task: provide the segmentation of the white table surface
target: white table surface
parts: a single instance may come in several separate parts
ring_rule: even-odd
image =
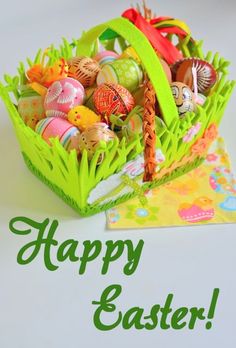
[[[177,348],[222,347],[232,348],[236,346],[235,316],[236,304],[235,296],[236,290],[235,266],[236,262],[236,225],[197,226],[184,228],[174,228],[127,230],[113,232],[106,230],[104,213],[88,218],[81,219],[53,193],[33,176],[24,165],[12,127],[4,106],[1,101],[0,106],[0,169],[0,348],[30,348],[119,347]],[[46,1],[13,0],[1,2],[0,19],[0,77],[6,72],[13,74],[19,61],[28,56],[33,57],[38,47],[46,47],[53,42],[57,45],[63,35],[67,38],[78,37],[83,30],[117,16],[130,5],[129,1],[56,0]],[[42,252],[34,262],[26,266],[17,265],[16,258],[19,249],[33,238],[32,236],[16,236],[9,232],[8,225],[10,218],[22,215],[40,221],[46,218],[59,220],[60,225],[56,235],[58,242],[73,238],[80,241],[100,239],[103,243],[107,240],[130,239],[135,243],[142,238],[145,243],[142,257],[138,268],[133,276],[127,277],[122,274],[123,258],[112,265],[109,274],[100,276],[101,258],[89,266],[85,275],[81,276],[77,274],[78,264],[63,263],[57,272],[49,272],[44,268]],[[165,331],[158,328],[152,331],[124,330],[120,328],[109,332],[98,331],[93,324],[93,315],[95,308],[91,304],[91,300],[98,300],[103,290],[109,285],[114,283],[121,284],[124,292],[117,302],[124,311],[134,306],[144,307],[147,314],[154,303],[163,303],[169,293],[174,292],[174,307],[187,306],[208,306],[213,289],[218,287],[221,291],[212,330],[207,331],[201,323],[193,330]],[[222,3],[213,0],[185,1],[149,1],[149,5],[160,15],[167,15],[186,20],[192,29],[193,37],[204,38],[205,48],[220,52],[232,62],[230,77],[235,79],[236,67],[235,35],[236,5],[235,0],[226,0]],[[236,135],[235,92],[222,120],[221,133],[225,138],[234,167],[236,170]]]

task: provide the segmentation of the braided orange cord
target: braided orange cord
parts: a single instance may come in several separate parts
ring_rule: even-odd
[[[155,178],[156,166],[155,150],[156,144],[155,121],[155,100],[156,102],[155,92],[151,83],[149,79],[146,78],[145,82],[144,101],[143,127],[144,152],[144,173],[143,182],[151,181]]]

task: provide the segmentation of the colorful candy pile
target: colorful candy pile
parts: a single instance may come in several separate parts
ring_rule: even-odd
[[[22,88],[22,92],[18,105],[18,111],[25,124],[37,132],[50,146],[50,139],[58,137],[63,147],[68,151],[75,149],[80,154],[85,148],[90,159],[101,144],[124,136],[131,137],[135,134],[142,134],[142,119],[144,103],[145,81],[146,77],[141,61],[132,47],[127,47],[120,53],[102,48],[94,57],[77,56],[66,60],[62,57],[51,65],[44,63],[46,52],[41,63],[32,65],[26,73],[27,82]],[[217,80],[217,73],[209,63],[198,58],[180,58],[172,64],[159,52],[157,53],[171,88],[181,118],[187,113],[196,111],[197,105],[203,105],[212,88]],[[156,119],[163,124],[161,110],[156,99]]]

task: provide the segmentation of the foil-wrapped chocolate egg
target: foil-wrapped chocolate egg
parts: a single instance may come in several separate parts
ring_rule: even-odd
[[[136,134],[141,134],[143,129],[143,114],[140,110],[139,112],[134,113],[130,119],[127,125],[127,127],[128,131],[129,131]]]
[[[135,91],[141,84],[143,80],[143,72],[141,66],[134,59],[130,58],[125,58],[123,59],[118,59],[112,63],[105,65],[97,75],[97,85],[100,85],[104,83],[116,83],[121,85],[127,89],[131,92]]]
[[[118,115],[126,115],[132,110],[135,105],[134,99],[130,92],[122,86],[118,84],[110,84],[106,83],[99,86],[95,91],[93,97],[95,108],[98,114],[100,114],[105,117],[109,117],[111,114]]]
[[[35,129],[37,122],[46,117],[43,102],[43,97],[32,91],[29,92],[24,94],[19,98],[18,103],[18,111],[21,117],[26,125],[33,129]]]
[[[63,147],[68,151],[75,149],[78,153],[79,145],[78,147],[79,135],[80,133],[78,129],[65,119],[57,117],[49,117],[51,118],[46,118],[38,122],[36,126],[35,131],[51,146],[50,138],[58,138]]]
[[[79,148],[82,153],[84,151],[82,150],[87,150],[88,154],[88,158],[91,159],[99,146],[100,146],[100,142],[104,142],[107,143],[115,139],[116,138],[116,134],[108,128],[107,124],[103,123],[95,123],[80,134],[79,139]],[[100,164],[102,160],[102,155],[99,160]]]
[[[100,66],[98,62],[95,60],[91,58],[87,57],[74,57],[70,59],[69,59],[67,63],[68,63],[68,76],[73,78],[79,81],[85,88],[91,86],[95,83],[97,75],[100,70]]]
[[[95,91],[97,87],[90,87],[85,89],[85,100],[84,105],[88,107],[90,109],[94,111],[95,111],[94,103],[93,99],[94,91]]]
[[[193,93],[190,88],[186,85],[180,82],[175,82],[171,84],[172,93],[175,100],[176,106],[177,106],[180,117],[185,115],[184,114],[187,112],[191,112],[195,110],[195,104],[194,100]]]
[[[207,99],[208,98],[204,95],[199,93],[196,95],[194,95],[194,100],[197,105],[203,106],[205,103]]]
[[[169,66],[165,60],[161,59],[160,60],[160,61],[162,65],[164,71],[166,75],[168,81],[171,85],[172,79],[172,75],[171,70]]]
[[[114,115],[110,116],[111,129],[115,131],[119,138],[122,138],[124,135],[127,136],[135,134],[140,134],[142,133],[143,125],[143,108],[140,106],[133,110],[132,113],[124,120],[123,120],[118,117]]]
[[[70,77],[56,81],[49,87],[44,100],[44,105],[46,112],[46,117],[58,117],[67,118],[67,113],[74,107],[83,103],[85,95],[84,88],[80,82]]]
[[[135,50],[132,46],[130,46],[126,48],[123,52],[120,57],[121,59],[124,58],[131,58],[135,59],[138,63],[141,63],[141,61],[138,55]]]
[[[100,65],[101,67],[105,65],[106,64],[110,63],[119,58],[119,55],[113,51],[105,50],[106,51],[99,52],[94,58]]]
[[[216,83],[217,79],[217,73],[213,66],[209,62],[202,60],[198,58],[185,58],[185,59],[178,61],[172,66],[172,70],[175,81],[181,82],[189,86],[193,91],[195,87],[194,84],[194,68],[196,73],[196,84],[199,93],[205,93]]]
[[[77,106],[71,110],[70,111],[68,114],[68,121],[77,127],[82,131],[83,131],[90,126],[95,123],[97,123],[101,121],[101,117],[85,106],[81,105],[83,106]]]
[[[136,106],[137,105],[144,106],[144,94],[145,88],[146,87],[142,86],[139,88],[133,93],[132,94],[134,98]]]

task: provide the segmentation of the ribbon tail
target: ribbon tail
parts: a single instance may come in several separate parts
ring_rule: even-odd
[[[176,36],[186,37],[188,34],[183,30],[179,28],[175,27],[164,27],[162,28],[156,28],[160,33],[173,34],[178,35]]]
[[[129,9],[122,14],[122,16],[128,19],[139,29],[140,29],[150,42],[154,48],[157,52],[159,54],[166,60],[168,64],[172,64],[176,61],[181,59],[183,57],[181,52],[165,37],[160,33],[149,23],[134,9]]]

